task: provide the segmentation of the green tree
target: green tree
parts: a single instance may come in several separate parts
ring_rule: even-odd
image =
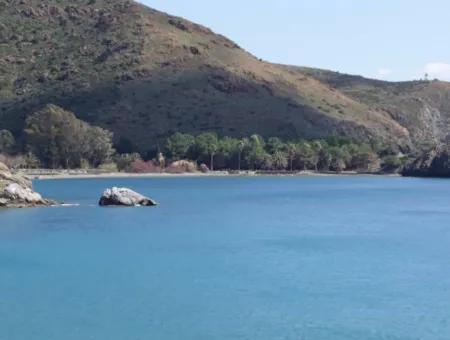
[[[285,145],[281,139],[277,137],[270,137],[267,141],[265,145],[265,148],[268,153],[272,155],[285,149]]]
[[[296,157],[300,167],[303,170],[312,169],[316,169],[317,167],[318,157],[316,152],[311,145],[312,144],[305,141],[300,141],[297,145],[297,153]]]
[[[331,156],[330,169],[331,170],[340,172],[346,169],[347,162],[349,157],[350,157],[348,153],[345,148],[336,146],[329,148],[329,152]]]
[[[173,135],[167,139],[167,143],[166,147],[169,152],[170,156],[173,160],[178,160],[188,158],[190,149],[195,143],[195,137],[191,135],[179,133],[178,132]]]
[[[60,167],[68,168],[81,166],[84,160],[88,160],[95,166],[100,164],[111,156],[113,151],[112,146],[112,134],[98,127],[92,127],[88,124],[76,118],[74,114],[57,106],[49,104],[41,110],[28,117],[25,124],[25,129],[26,141],[28,149],[36,155],[44,166],[48,166],[53,168]]]
[[[238,171],[242,171],[241,170],[242,154],[245,149],[249,143],[249,140],[246,138],[244,138],[240,140],[239,141],[237,146],[238,150]]]
[[[318,151],[318,158],[317,169],[319,170],[328,171],[330,168],[332,160],[332,155],[329,150],[328,147],[324,147]]]
[[[288,164],[288,159],[286,155],[287,154],[282,151],[277,151],[272,155],[271,159],[272,157],[273,168],[276,170],[284,170],[287,168]]]
[[[238,158],[239,150],[239,140],[231,137],[223,137],[219,142],[218,154],[222,161],[222,167],[227,166],[225,167],[232,168],[236,165],[235,164],[236,158]],[[217,167],[217,158],[215,162]]]
[[[286,145],[286,154],[288,159],[289,167],[290,171],[293,171],[293,163],[295,159],[298,155],[299,151],[299,146],[296,144],[291,142]]]
[[[260,136],[256,135],[252,135],[250,138],[245,150],[245,158],[246,162],[251,169],[257,169],[261,168],[267,158],[267,154],[264,148],[264,139]]]
[[[32,152],[28,152],[24,157],[24,164],[26,168],[30,169],[34,169],[39,168],[40,164],[39,160]]]
[[[384,171],[394,172],[400,169],[403,165],[403,160],[399,157],[396,155],[391,155],[384,157],[382,160],[382,166]]]
[[[104,163],[110,161],[111,157],[115,152],[113,147],[112,140],[113,134],[109,131],[106,130],[99,127],[89,127],[86,131],[86,136],[87,148],[85,156],[89,162],[92,166],[97,167]]]
[[[217,135],[214,133],[202,133],[196,137],[196,147],[198,152],[201,157],[209,157],[210,170],[214,171],[214,157],[217,152],[219,147],[219,143]]]
[[[377,154],[372,151],[371,147],[365,144],[361,144],[363,145],[358,146],[354,153],[352,154],[352,158],[351,162],[352,168],[360,170],[369,171],[373,171],[377,170],[380,166],[380,160]]]

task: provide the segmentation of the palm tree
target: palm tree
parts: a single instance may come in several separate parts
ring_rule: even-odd
[[[295,157],[296,157],[298,150],[298,145],[293,143],[288,143],[286,148],[288,157],[289,159],[290,170],[292,173],[293,169],[293,162]]]
[[[238,171],[241,171],[241,161],[242,153],[247,143],[247,140],[245,139],[241,139],[238,143],[237,147],[238,151]]]

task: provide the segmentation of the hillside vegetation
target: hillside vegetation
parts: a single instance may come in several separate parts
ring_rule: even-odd
[[[450,113],[450,85],[442,82],[385,83],[323,71],[278,65],[259,60],[228,39],[202,26],[154,10],[129,0],[0,0],[0,129],[10,130],[19,139],[27,117],[51,103],[74,112],[78,118],[113,132],[119,150],[146,152],[176,132],[195,134],[212,131],[221,136],[243,137],[258,134],[264,137],[276,136],[285,139],[316,139],[339,135],[362,141],[376,140],[398,145],[404,149],[445,139],[448,133],[447,119]]]

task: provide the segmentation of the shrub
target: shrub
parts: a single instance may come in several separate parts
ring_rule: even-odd
[[[107,163],[102,163],[98,168],[98,169],[103,171],[112,173],[114,172],[118,172],[118,170],[117,165],[113,162],[109,162]]]
[[[161,169],[154,164],[153,161],[148,161],[146,162],[140,159],[137,159],[131,163],[129,168],[129,172],[136,173],[156,173],[161,172]]]
[[[138,160],[142,160],[140,155],[137,153],[132,153],[130,154],[121,154],[114,156],[113,160],[116,164],[119,171],[131,172],[130,168],[132,163]]]

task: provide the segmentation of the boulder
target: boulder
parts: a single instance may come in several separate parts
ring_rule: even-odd
[[[158,204],[155,201],[136,192],[130,189],[126,188],[121,188],[113,187],[105,190],[99,202],[99,206],[154,206]]]
[[[200,166],[200,171],[203,173],[208,173],[210,170],[206,164],[202,163]]]
[[[40,194],[33,191],[31,181],[26,177],[20,174],[12,174],[6,165],[0,162],[0,207],[16,208],[20,208],[40,206],[45,206],[56,205],[55,201],[42,198]]]

